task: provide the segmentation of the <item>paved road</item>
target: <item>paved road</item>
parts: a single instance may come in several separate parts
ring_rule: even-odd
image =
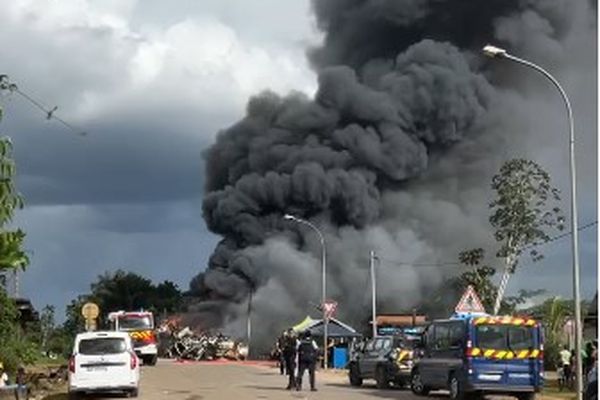
[[[377,390],[372,382],[366,381],[362,388],[354,388],[349,386],[346,375],[342,372],[317,373],[317,392],[304,391],[298,392],[284,390],[288,380],[278,372],[275,368],[263,365],[234,363],[228,362],[178,363],[168,360],[160,360],[155,367],[143,367],[139,399],[146,400],[280,400],[294,399],[299,400],[353,400],[376,399],[417,400],[448,400],[448,395],[435,393],[427,398],[420,398],[414,395],[408,390]],[[47,400],[66,400],[68,396],[63,392],[43,398]],[[511,397],[486,396],[485,400],[515,400]],[[564,400],[565,396],[559,399],[544,395],[538,395],[537,400]],[[98,397],[100,396],[87,397],[94,400],[119,398],[121,396]]]
[[[408,390],[377,390],[372,382],[366,381],[364,386],[360,388],[349,387],[345,373],[317,373],[317,392],[303,391],[299,392],[284,390],[287,383],[286,377],[279,375],[279,371],[272,367],[262,365],[225,362],[179,363],[168,360],[160,360],[155,367],[142,367],[142,375],[139,398],[143,400],[283,400],[291,399],[302,400],[354,400],[377,399],[418,400],[448,400],[448,395],[435,393],[427,398],[420,398],[414,395]],[[45,400],[66,400],[66,394],[57,394],[45,398]],[[488,396],[485,400],[515,400],[511,397]],[[109,398],[113,399],[121,396],[98,397],[94,396],[88,398],[96,400]],[[541,394],[538,400],[558,400]]]
[[[418,399],[408,390],[378,390],[372,385],[366,384],[364,388],[353,388],[348,385],[345,375],[330,373],[317,375],[318,393],[306,390],[299,392],[284,390],[287,380],[274,369],[266,366],[208,363],[180,364],[161,360],[156,367],[142,368],[142,379],[139,397],[144,400],[201,400],[222,399],[226,400],[285,399],[323,399],[332,400],[390,399],[413,400]]]

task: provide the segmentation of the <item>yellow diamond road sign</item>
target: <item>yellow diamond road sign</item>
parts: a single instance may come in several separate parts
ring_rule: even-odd
[[[89,302],[85,304],[84,304],[81,310],[81,313],[84,318],[89,319],[94,319],[98,317],[99,313],[99,309],[98,305],[94,303]]]

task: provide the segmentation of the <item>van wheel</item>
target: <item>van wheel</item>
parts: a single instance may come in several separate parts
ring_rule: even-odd
[[[534,392],[530,392],[532,393],[522,393],[517,395],[517,399],[520,400],[535,400],[536,396]]]
[[[419,370],[417,369],[412,371],[411,378],[411,390],[415,395],[420,396],[426,396],[429,394],[430,388],[429,388],[423,384],[422,377]]]
[[[68,395],[68,399],[71,400],[78,400],[82,398],[81,394],[76,392],[69,392]]]
[[[349,370],[349,378],[351,386],[358,387],[362,385],[363,381],[363,380],[360,375],[357,365],[353,363],[353,364],[350,365]]]
[[[461,400],[465,399],[465,394],[464,390],[463,385],[455,374],[451,374],[449,381],[449,385],[448,389],[450,393],[450,399],[453,400]]]
[[[406,380],[402,378],[399,378],[394,381],[394,386],[398,387],[399,388],[405,388],[407,384]]]
[[[128,397],[133,398],[137,398],[139,393],[138,389],[136,388],[137,389],[133,389],[128,393]]]
[[[147,356],[143,358],[143,361],[145,365],[152,366],[156,365],[157,361],[157,355],[153,355],[151,356]]]
[[[387,389],[390,387],[390,383],[388,375],[386,369],[382,366],[378,366],[375,373],[376,387],[379,389]]]

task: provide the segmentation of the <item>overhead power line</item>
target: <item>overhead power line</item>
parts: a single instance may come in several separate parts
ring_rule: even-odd
[[[45,114],[47,120],[53,119],[57,121],[78,135],[84,136],[88,133],[77,128],[55,114],[59,106],[55,106],[51,109],[49,109],[36,100],[26,93],[19,89],[17,85],[9,80],[8,75],[0,74],[0,91],[4,90],[10,93],[17,93],[25,99],[34,106],[40,110]]]
[[[377,259],[386,263],[401,266],[424,267],[460,267],[465,265],[463,263],[450,261],[444,262],[432,262],[430,263],[414,262],[390,259],[385,257],[377,256]],[[538,246],[546,245],[569,236],[573,233],[569,231],[553,237],[546,241],[535,245],[530,245],[523,248],[522,250],[524,250]],[[578,231],[582,231],[590,228],[598,224],[598,220],[590,222],[578,228]]]
[[[536,245],[530,245],[523,248],[523,250],[537,246],[545,245],[569,236],[573,233],[569,231],[551,238],[547,241],[540,243]],[[592,227],[598,224],[598,220],[591,222],[579,227],[576,231],[581,231]]]

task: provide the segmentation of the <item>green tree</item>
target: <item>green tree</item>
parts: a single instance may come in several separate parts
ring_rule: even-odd
[[[56,327],[55,324],[55,307],[51,305],[46,305],[43,309],[40,316],[41,343],[41,346],[44,351],[48,351],[48,342]]]
[[[484,250],[480,248],[470,250],[463,251],[459,255],[459,261],[466,266],[473,269],[462,273],[456,280],[459,288],[464,291],[469,285],[473,287],[480,298],[485,309],[489,311],[492,309],[497,293],[497,287],[492,283],[492,278],[495,274],[495,269],[483,264],[484,254]]]
[[[25,234],[21,229],[12,230],[6,229],[7,224],[11,223],[15,210],[23,207],[23,199],[16,189],[14,183],[14,178],[16,171],[15,163],[12,157],[12,143],[8,137],[2,137],[0,140],[0,270],[15,269],[23,269],[29,264],[29,260],[26,254],[22,249]],[[2,119],[2,110],[0,107],[0,122]]]
[[[158,312],[177,312],[182,308],[183,302],[183,295],[176,284],[167,280],[155,286],[154,293],[154,298],[152,302],[151,308]]]
[[[114,272],[107,272],[99,276],[90,286],[90,293],[78,296],[66,307],[66,319],[63,326],[66,331],[74,335],[84,328],[85,322],[81,314],[81,307],[88,301],[98,304],[101,312],[99,327],[107,327],[103,319],[109,312],[121,310],[136,310],[143,309],[157,313],[168,312],[176,312],[181,310],[183,306],[183,296],[177,285],[170,281],[165,281],[155,286],[150,280],[135,273],[118,270]]]
[[[66,307],[66,318],[63,324],[63,330],[69,335],[73,337],[84,329],[85,325],[85,320],[81,313],[81,310],[84,304],[89,301],[96,302],[95,299],[91,298],[90,295],[81,295],[72,300]]]
[[[559,357],[559,353],[566,340],[564,332],[564,327],[568,318],[573,314],[573,302],[556,297],[545,300],[542,304],[527,310],[532,314],[542,321],[544,327],[545,337],[545,350],[544,355],[545,366],[550,369],[554,369],[558,365]]]
[[[15,210],[23,208],[23,198],[15,188],[14,179],[16,172],[16,167],[12,155],[12,143],[8,137],[1,137],[0,142],[0,271],[23,269],[29,264],[29,260],[23,248],[25,233],[19,229],[11,229],[7,227],[12,221]],[[9,298],[3,287],[0,291],[0,359],[9,371],[13,371],[20,363],[30,363],[34,361],[39,353],[38,348],[34,342],[23,332],[19,323],[19,314],[14,299]],[[6,76],[0,74],[0,91],[12,89]],[[0,123],[4,112],[0,106]]]
[[[505,269],[499,288],[499,292],[494,305],[494,313],[498,311],[505,290],[510,276],[518,266],[520,257],[524,251],[529,250],[533,262],[539,261],[543,257],[537,250],[537,245],[550,240],[549,231],[556,229],[561,231],[564,227],[564,218],[558,205],[560,198],[558,189],[551,186],[550,175],[539,165],[531,160],[519,159],[514,159],[505,163],[497,174],[492,178],[492,188],[497,195],[490,204],[492,211],[490,222],[495,229],[495,239],[501,244],[496,256],[504,258],[505,264]]]
[[[466,266],[474,269],[464,272],[454,279],[458,288],[463,291],[469,286],[473,287],[480,298],[486,311],[490,312],[493,308],[498,294],[498,288],[493,282],[496,270],[483,263],[485,256],[484,250],[480,248],[464,251],[459,254],[459,261]],[[517,295],[504,297],[501,302],[500,308],[497,313],[502,314],[513,314],[517,309],[517,307],[523,304],[530,298],[542,294],[546,290],[531,290],[533,291],[520,290]]]
[[[151,305],[154,289],[152,281],[135,273],[118,270],[112,273],[108,272],[99,276],[97,281],[91,284],[91,297],[96,298],[98,302],[99,307],[106,312],[122,310],[149,309]]]
[[[39,350],[38,346],[25,335],[23,333],[19,324],[19,314],[15,304],[14,300],[9,298],[5,290],[0,288],[0,359],[8,371],[14,372],[21,363],[31,364],[38,358]]]
[[[484,263],[485,253],[480,247],[459,253],[459,261],[468,269],[454,277],[447,279],[444,285],[429,295],[427,299],[421,306],[421,310],[434,318],[445,318],[452,314],[457,302],[468,286],[472,286],[479,297],[486,311],[491,312],[497,297],[498,288],[493,282],[496,271]],[[523,304],[530,298],[542,294],[544,290],[525,291],[521,290],[517,295],[503,297],[498,314],[513,314],[519,306]]]

